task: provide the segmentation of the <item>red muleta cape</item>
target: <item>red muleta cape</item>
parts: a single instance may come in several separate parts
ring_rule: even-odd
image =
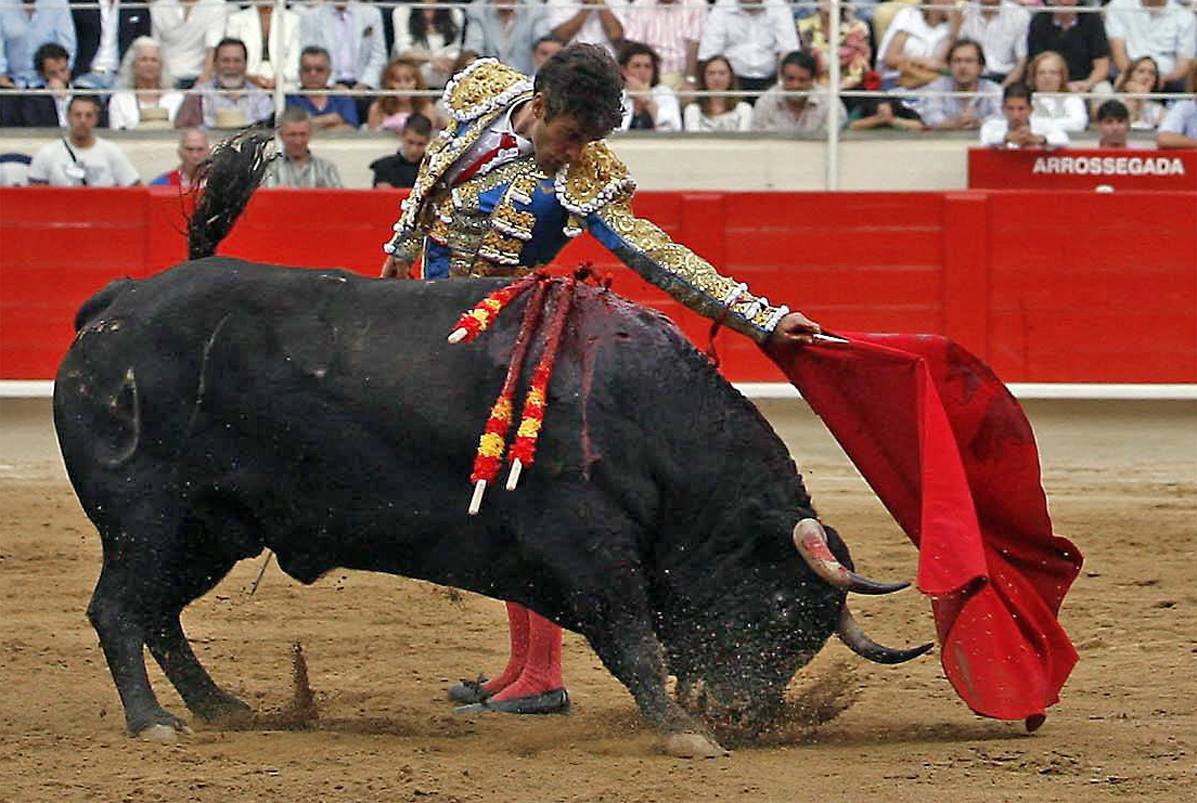
[[[956,691],[976,713],[1002,719],[1024,719],[1031,731],[1042,723],[1045,709],[1059,701],[1059,692],[1078,657],[1057,616],[1061,601],[1081,568],[1082,556],[1071,542],[1052,533],[1033,432],[1019,404],[987,365],[950,340],[939,336],[847,333],[847,344],[823,343],[770,354],[824,422],[919,551],[918,588],[931,598],[943,668]]]

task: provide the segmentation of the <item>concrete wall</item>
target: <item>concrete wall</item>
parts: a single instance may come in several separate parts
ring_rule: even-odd
[[[825,142],[768,136],[639,135],[627,134],[614,137],[614,148],[627,163],[640,188],[648,190],[767,190],[800,191],[825,189],[827,147]],[[954,190],[966,187],[966,150],[977,141],[969,135],[906,135],[885,133],[866,136],[847,134],[840,144],[840,189],[862,191],[883,190]],[[336,162],[346,187],[369,188],[371,180],[370,161],[396,151],[396,137],[361,133],[322,136],[313,141],[313,153]],[[172,133],[105,132],[101,135],[120,144],[146,182],[176,165],[176,141]],[[55,139],[59,133],[50,129],[0,129],[0,152],[35,153],[40,146]],[[1077,144],[1094,144],[1097,138],[1087,135],[1076,139]]]

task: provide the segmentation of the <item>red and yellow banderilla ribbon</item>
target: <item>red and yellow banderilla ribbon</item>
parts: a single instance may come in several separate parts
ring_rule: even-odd
[[[448,337],[449,343],[471,342],[491,326],[505,307],[534,285],[540,284],[545,275],[540,272],[535,272],[489,294],[471,309],[461,315]]]
[[[515,387],[522,369],[533,333],[538,322],[547,285],[544,281],[538,283],[526,306],[513,348],[510,362],[502,389],[492,408],[480,440],[470,480],[476,486],[470,508],[471,515],[475,514],[480,506],[486,485],[494,481],[501,467],[509,428],[513,417]]]
[[[533,334],[537,328],[549,286],[557,285],[554,310],[545,335],[541,358],[534,372],[526,397],[515,441],[508,456],[511,468],[506,488],[515,490],[523,467],[533,465],[537,443],[543,423],[549,385],[566,320],[572,307],[577,278],[555,280],[537,272],[490,294],[459,318],[449,338],[450,343],[471,342],[490,327],[501,312],[514,300],[535,285],[535,290],[525,308],[502,389],[491,410],[479,443],[470,480],[475,485],[468,512],[477,515],[487,485],[495,480],[503,462],[507,437],[513,417],[515,386],[523,370]]]
[[[543,353],[534,373],[526,396],[520,425],[509,455],[511,469],[506,488],[514,491],[524,465],[529,467],[534,463],[538,439],[543,424],[548,398],[548,391],[566,320],[573,304],[576,279],[571,277],[562,282],[559,290],[556,294],[556,307],[546,335]]]

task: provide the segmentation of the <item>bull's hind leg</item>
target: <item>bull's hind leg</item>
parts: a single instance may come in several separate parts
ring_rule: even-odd
[[[227,542],[212,538],[208,530],[193,516],[179,517],[168,504],[158,508],[148,500],[130,512],[128,519],[141,525],[127,528],[114,527],[104,533],[105,563],[87,613],[97,631],[125,711],[127,727],[131,733],[164,740],[185,729],[185,723],[162,708],[154,694],[145,671],[143,645],[149,649],[190,710],[200,716],[211,719],[245,715],[249,707],[221,689],[212,681],[189,647],[179,622],[180,610],[217,584],[245,551],[245,543],[236,537]]]
[[[144,662],[145,620],[144,611],[136,599],[136,584],[132,582],[127,570],[106,561],[88,608],[88,616],[97,633],[124,710],[127,727],[130,733],[160,740],[174,739],[176,733],[185,729],[185,723],[161,707],[150,685]]]
[[[225,577],[238,560],[261,549],[252,536],[253,526],[230,503],[210,496],[197,501],[180,526],[176,540],[181,546],[162,561],[162,572],[166,580],[149,603],[150,607],[145,635],[146,645],[191,712],[208,721],[238,722],[249,718],[250,707],[215,683],[193,652],[182,629],[179,617],[183,608],[210,590]]]
[[[215,683],[194,654],[186,638],[179,619],[179,611],[164,615],[146,631],[146,643],[152,654],[191,712],[207,721],[231,723],[247,721],[252,713],[250,707],[238,698],[222,689]]]

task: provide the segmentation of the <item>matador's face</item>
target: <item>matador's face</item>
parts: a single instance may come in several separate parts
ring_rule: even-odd
[[[562,167],[576,160],[585,146],[596,138],[586,133],[579,121],[571,115],[560,114],[550,119],[545,119],[547,110],[542,95],[536,95],[531,102],[533,121],[526,134],[533,144],[534,157],[539,167],[550,176]]]

